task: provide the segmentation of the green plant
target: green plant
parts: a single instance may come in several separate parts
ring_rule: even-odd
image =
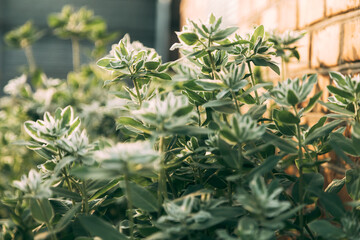
[[[112,87],[110,99],[115,102],[118,111],[114,112],[118,137],[111,136],[107,138],[92,133],[92,140],[83,129],[76,111],[70,106],[52,109],[53,115],[46,111],[43,116],[25,122],[24,127],[31,140],[21,143],[44,158],[37,171],[32,170],[3,194],[1,203],[11,216],[3,222],[3,237],[28,237],[62,239],[216,239],[275,239],[279,238],[300,239],[357,239],[359,235],[359,166],[347,155],[360,156],[356,147],[359,142],[360,130],[358,119],[358,78],[345,77],[338,73],[330,74],[339,84],[328,89],[335,95],[330,98],[331,103],[321,103],[338,113],[325,115],[313,127],[301,124],[303,118],[319,101],[322,92],[309,96],[318,76],[310,75],[284,81],[275,86],[271,83],[258,83],[252,71],[252,65],[269,67],[279,74],[272,43],[268,42],[263,26],[257,27],[252,34],[242,37],[235,34],[236,28],[222,28],[220,20],[211,15],[206,24],[190,21],[178,35],[180,43],[174,46],[182,51],[184,56],[175,62],[163,63],[154,49],[143,47],[139,42],[130,42],[129,36],[124,36],[108,55],[97,62],[98,66],[111,73],[104,85]],[[328,161],[323,155],[332,150],[350,166],[343,179],[336,179],[325,189],[321,166]],[[8,86],[7,93],[27,97],[32,94],[25,82],[21,79],[14,81],[19,88]],[[351,210],[346,210],[337,194],[346,183],[347,192],[354,201],[348,204]],[[82,88],[82,82],[73,80],[82,73],[72,73],[67,82],[70,89]],[[294,176],[286,171],[289,166],[295,166],[299,172]],[[351,128],[351,139],[343,135],[346,125]],[[270,101],[276,102],[270,110],[266,104]],[[92,125],[86,125],[87,131],[92,132]],[[71,98],[66,103],[78,102]],[[93,75],[83,73],[86,79]],[[107,103],[99,97],[98,102]]]
[[[33,54],[32,50],[31,45],[42,37],[43,33],[42,31],[37,30],[35,26],[33,25],[32,21],[27,21],[25,24],[7,33],[4,38],[7,45],[14,48],[20,48],[24,50],[29,67],[30,73],[34,73],[36,69],[36,63]]]
[[[106,24],[102,18],[95,16],[93,11],[83,7],[76,11],[71,5],[67,5],[63,7],[62,12],[58,13],[49,15],[48,20],[48,25],[53,29],[55,34],[61,38],[67,39],[71,39],[72,44],[73,56],[73,65],[74,71],[78,72],[80,69],[80,40],[85,39],[89,39],[93,41],[96,45],[98,49],[95,51],[102,51],[105,42],[113,39],[117,35],[111,34],[106,33]]]
[[[269,37],[269,41],[273,43],[276,50],[276,55],[281,57],[281,65],[282,71],[281,80],[283,81],[286,79],[288,66],[287,66],[291,59],[291,58],[295,58],[300,61],[300,56],[298,50],[297,51],[298,46],[294,44],[298,41],[304,37],[306,33],[304,32],[285,31],[285,32],[281,34],[274,32],[271,33]]]

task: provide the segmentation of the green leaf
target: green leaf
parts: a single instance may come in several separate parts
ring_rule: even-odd
[[[264,31],[264,26],[262,25],[258,26],[254,31],[254,32],[251,37],[250,41],[251,41],[254,45],[257,40],[258,38],[259,37],[263,38],[264,37],[265,29]]]
[[[272,144],[279,148],[281,150],[287,153],[297,153],[297,149],[295,144],[288,139],[285,139],[281,138],[274,134],[270,132],[266,132],[263,136],[263,139],[264,141]]]
[[[256,175],[261,176],[263,176],[268,173],[272,171],[273,169],[281,159],[283,157],[281,156],[270,156],[262,163],[251,171],[247,177],[246,177],[248,181],[251,181]]]
[[[287,99],[288,103],[292,105],[293,106],[294,106],[299,103],[299,100],[295,93],[290,89],[289,89],[287,93]]]
[[[194,126],[190,126],[186,125],[187,126],[182,126],[174,127],[168,130],[168,132],[170,132],[174,134],[185,135],[191,135],[189,136],[198,135],[206,135],[212,133],[213,131],[207,128],[202,128]]]
[[[290,112],[286,110],[281,110],[283,111],[278,111],[277,116],[278,120],[279,120],[283,123],[292,125],[300,123],[300,119],[294,115]]]
[[[255,105],[248,110],[247,113],[248,114],[255,120],[256,120],[263,116],[264,113],[266,112],[267,108],[266,104],[262,104],[264,105]]]
[[[337,72],[330,72],[329,74],[331,79],[332,79],[340,86],[346,86],[347,84],[345,80],[345,78],[341,73]]]
[[[192,32],[183,32],[178,34],[179,39],[182,41],[187,45],[191,45],[195,44],[198,40],[199,39],[197,34],[196,34]]]
[[[146,128],[141,122],[134,119],[130,117],[119,117],[121,118],[117,119],[117,128],[119,128],[119,126],[125,126],[130,127],[142,132],[149,134],[151,133],[150,129]]]
[[[163,80],[172,80],[171,76],[169,74],[162,72],[161,73],[155,72],[147,72],[146,74],[149,76],[155,77]]]
[[[317,192],[316,193],[317,196],[318,194],[320,203],[324,206],[325,210],[335,217],[339,219],[345,214],[345,210],[343,206],[342,202],[338,195],[334,193],[322,192],[321,193]]]
[[[78,193],[70,191],[67,189],[60,187],[52,187],[50,188],[53,193],[59,197],[62,197],[74,200],[75,201],[82,201],[82,197]]]
[[[323,239],[332,240],[342,239],[345,235],[341,229],[336,227],[329,222],[330,221],[322,220],[315,220],[309,224],[310,229],[314,232],[319,236],[323,238]]]
[[[56,225],[55,230],[57,232],[59,232],[65,228],[70,222],[75,215],[77,213],[78,213],[81,208],[81,203],[78,203],[74,205],[70,210],[66,212],[58,222]]]
[[[340,124],[344,121],[342,120],[335,120],[329,123],[324,126],[320,127],[316,129],[310,134],[306,137],[305,142],[305,144],[310,144],[316,140],[320,138],[325,137],[331,133],[336,127],[340,126]]]
[[[54,216],[54,212],[52,207],[48,199],[36,199],[32,198],[31,200],[30,198],[30,210],[33,218],[37,221],[41,223],[50,223],[50,222]]]
[[[339,147],[338,142],[339,141],[334,141],[331,137],[329,143],[332,148],[335,152],[339,158],[343,159],[346,163],[350,165],[350,166],[355,168],[356,166],[356,164],[346,155],[342,149],[342,148]]]
[[[350,111],[345,109],[345,107],[340,106],[336,104],[327,102],[327,103],[320,101],[319,102],[319,103],[327,108],[332,111],[343,114],[349,116],[354,116],[354,113]]]
[[[325,192],[333,193],[337,193],[342,189],[345,184],[345,179],[346,179],[345,177],[341,179],[335,179],[329,184],[325,190]]]
[[[223,137],[225,141],[231,144],[235,144],[238,143],[239,139],[234,135],[230,129],[221,129],[220,132],[221,136]]]
[[[149,212],[157,212],[159,208],[158,200],[154,197],[154,195],[144,188],[132,182],[129,182],[129,190],[132,203],[132,204],[136,207]],[[121,188],[125,188],[125,184],[123,181],[121,184]]]
[[[70,135],[80,127],[80,124],[81,122],[79,117],[76,117],[72,122],[70,126],[70,129],[68,131],[68,135]]]
[[[270,87],[274,85],[270,82],[266,82],[268,83],[261,83],[257,84],[253,87],[250,88],[245,91],[239,96],[240,98],[245,96],[258,89],[265,87]]]
[[[340,133],[335,132],[333,133],[332,133],[330,137],[330,141],[335,142],[336,142],[337,146],[345,152],[350,155],[354,156],[358,156],[359,149],[358,151],[358,146],[354,146],[352,141],[348,138],[344,136],[344,135]]]
[[[218,80],[204,79],[201,79],[194,81],[205,90],[208,91],[219,90],[225,88],[225,86],[222,81]]]
[[[61,113],[62,120],[61,124],[62,122],[62,127],[64,127],[68,124],[69,124],[71,120],[73,117],[73,111],[72,107],[68,106],[66,108],[65,107]]]
[[[237,31],[238,29],[238,27],[228,27],[228,28],[218,31],[211,37],[212,40],[217,41],[222,40],[226,38]]]
[[[80,216],[79,218],[80,222],[85,229],[89,232],[91,236],[95,237],[96,236],[101,238],[105,240],[109,239],[114,240],[128,240],[128,238],[117,230],[110,224],[107,222],[96,216],[92,215],[93,216]]]
[[[187,88],[183,91],[184,94],[188,96],[189,99],[195,103],[196,106],[201,105],[207,102],[206,101],[204,98],[194,91],[191,90]]]
[[[120,181],[116,179],[109,182],[109,183],[104,186],[100,187],[102,188],[100,189],[90,197],[89,201],[90,201],[94,200],[98,198],[104,194],[111,189],[117,186],[119,182]]]
[[[311,111],[315,104],[321,96],[322,95],[322,91],[319,91],[319,92],[314,95],[314,96],[310,98],[308,105],[304,108],[304,112],[308,112]]]
[[[145,63],[145,68],[148,70],[153,70],[157,69],[160,64],[160,62],[158,61],[148,61],[146,62]]]
[[[208,102],[203,105],[203,107],[208,108],[210,107],[211,108],[216,111],[223,113],[229,113],[227,114],[233,113],[237,110],[236,109],[232,100],[228,99],[220,99],[218,100],[213,100]]]
[[[98,168],[92,167],[83,166],[79,167],[73,168],[70,171],[71,174],[82,179],[102,179],[107,180],[117,178],[121,174],[120,170],[116,169],[110,169]]]
[[[354,101],[355,99],[354,95],[349,92],[346,91],[338,88],[334,86],[330,85],[328,87],[327,85],[327,90],[328,88],[329,92],[344,98],[350,100],[350,101]]]
[[[280,75],[280,69],[276,62],[272,61],[269,59],[255,55],[251,58],[248,60],[251,61],[257,66],[266,66],[270,67],[273,71],[279,75]]]
[[[350,169],[346,171],[346,187],[348,192],[350,196],[354,201],[358,201],[360,198],[360,173],[359,169]]]
[[[98,60],[96,64],[100,67],[105,68],[109,68],[110,66],[110,62],[114,59],[104,58],[100,58],[102,59]]]
[[[193,111],[193,107],[192,105],[188,105],[190,106],[183,107],[177,110],[173,115],[177,117],[180,117],[188,115],[189,113]]]

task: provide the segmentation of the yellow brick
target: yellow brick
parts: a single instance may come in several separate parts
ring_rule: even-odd
[[[356,8],[360,8],[360,0],[326,0],[326,15],[329,16],[335,15],[340,13],[352,10]]]
[[[358,18],[350,22],[345,23],[344,26],[344,34],[343,49],[342,60],[347,62],[356,61],[360,60],[360,17],[358,17]]]
[[[286,30],[293,30],[297,28],[297,18],[296,20],[297,14],[297,7],[296,0],[283,0],[279,3],[278,7],[279,11],[278,16],[278,29],[281,33],[282,32]]]
[[[324,17],[324,0],[300,0],[298,1],[299,7],[299,27],[302,28],[320,20]]]
[[[336,66],[338,62],[339,55],[340,35],[340,24],[334,24],[314,32],[312,39],[312,48],[311,65],[313,68],[317,68],[321,66]]]
[[[328,75],[318,75],[318,84],[319,90],[322,90],[323,92],[322,97],[319,99],[322,100],[324,102],[328,102],[329,93],[327,89],[327,86],[330,85],[330,79]],[[326,112],[327,110],[328,109],[322,106],[321,105],[321,109]]]
[[[298,51],[300,56],[300,60],[299,62],[296,58],[292,59],[288,65],[289,74],[290,74],[297,71],[307,69],[309,66],[309,62],[310,34],[306,34],[303,38],[299,40],[296,44],[298,47]]]
[[[278,28],[278,10],[276,7],[272,7],[263,11],[261,15],[261,24],[263,24],[266,31],[269,31],[274,30]]]

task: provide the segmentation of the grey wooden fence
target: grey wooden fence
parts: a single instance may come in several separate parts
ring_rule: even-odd
[[[35,25],[41,29],[48,29],[46,35],[33,46],[34,55],[38,66],[45,71],[48,76],[64,78],[67,72],[72,69],[71,48],[71,44],[69,40],[62,40],[55,37],[47,27],[47,17],[49,13],[55,12],[59,12],[65,4],[70,4],[76,7],[86,6],[94,10],[95,14],[101,16],[107,21],[109,31],[118,31],[120,34],[129,33],[133,40],[138,40],[150,47],[155,47],[156,0],[0,0],[0,88],[2,89],[6,82],[13,77],[20,75],[19,67],[26,64],[25,56],[21,50],[15,50],[7,47],[3,40],[4,33],[22,24],[31,18]],[[83,51],[92,46],[92,43],[82,42]],[[86,55],[82,54],[82,61],[86,61]]]

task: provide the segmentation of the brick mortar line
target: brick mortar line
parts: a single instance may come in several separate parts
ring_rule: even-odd
[[[330,67],[326,68],[315,68],[317,69],[312,68],[308,68],[295,71],[294,70],[292,75],[300,75],[314,73],[318,73],[322,75],[325,75],[329,73],[327,72],[333,71],[337,71],[342,72],[340,71],[354,70],[358,70],[360,73],[360,62],[353,62],[351,63],[344,63],[337,66]]]
[[[341,13],[341,14],[329,17],[325,17],[320,20],[319,21],[314,23],[299,30],[314,31],[321,29],[333,24],[338,23],[342,23],[355,19],[359,17],[360,19],[360,9],[357,9],[349,12]]]

